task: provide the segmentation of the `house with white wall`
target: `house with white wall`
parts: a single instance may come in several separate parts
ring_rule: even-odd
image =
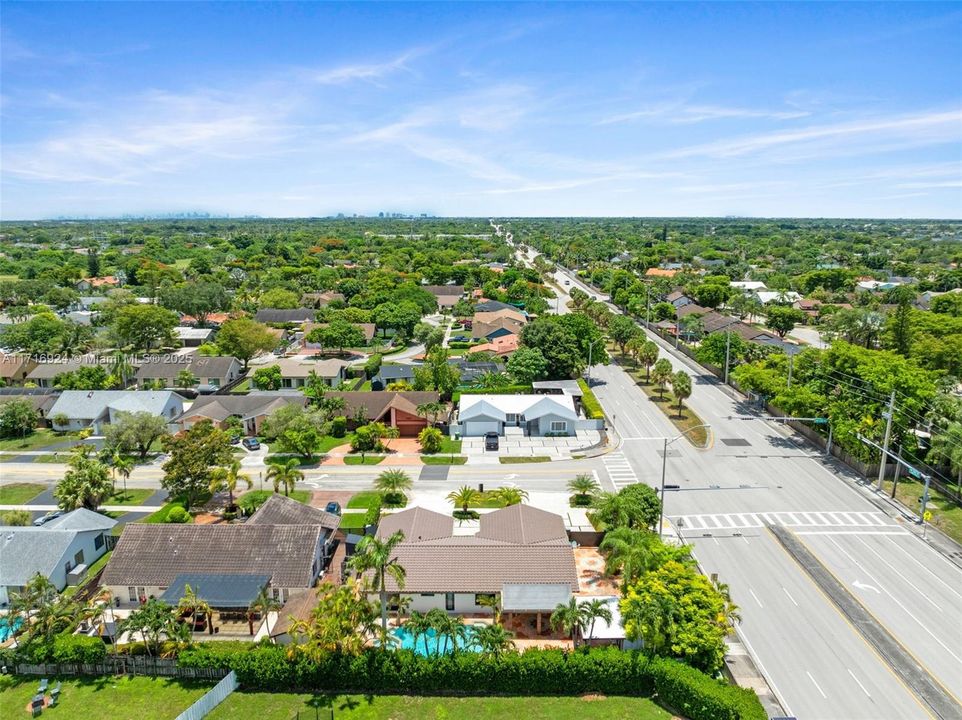
[[[484,597],[498,597],[504,614],[533,614],[539,628],[559,603],[564,603],[579,589],[575,557],[561,516],[520,503],[481,516],[478,530],[470,534],[456,533],[453,517],[418,507],[384,516],[377,530],[377,537],[385,539],[400,531],[405,539],[395,547],[395,556],[406,572],[403,590],[389,577],[387,583],[388,592],[410,599],[409,610],[425,611],[440,609],[452,614],[491,614],[492,608],[481,603]]]
[[[572,396],[568,394],[548,395],[536,394],[503,395],[491,394],[464,394],[460,397],[457,424],[452,426],[452,433],[458,433],[464,437],[477,437],[493,431],[499,435],[514,434],[535,437],[558,436],[575,436],[579,425],[579,416]]]
[[[106,425],[115,422],[122,413],[146,412],[163,417],[171,424],[183,411],[183,397],[172,391],[139,391],[135,390],[99,391],[72,390],[62,392],[50,409],[47,416],[56,431],[76,431],[91,427],[96,435],[103,434]]]
[[[82,508],[65,514],[38,527],[0,526],[0,608],[9,603],[11,593],[19,592],[37,573],[48,579],[60,592],[69,584],[78,582],[86,573],[87,568],[108,550],[112,528],[116,525],[116,521],[98,513]]]

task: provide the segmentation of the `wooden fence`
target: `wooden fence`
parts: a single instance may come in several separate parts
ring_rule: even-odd
[[[90,675],[94,676],[117,675],[171,677],[183,679],[219,681],[228,674],[228,670],[211,668],[179,668],[176,660],[146,656],[109,656],[99,663],[49,663],[36,664],[18,663],[12,669],[13,674],[34,675],[49,677],[57,677],[77,675]]]

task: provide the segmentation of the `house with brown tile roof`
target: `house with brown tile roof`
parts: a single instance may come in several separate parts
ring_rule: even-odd
[[[397,429],[402,437],[415,437],[428,423],[427,418],[417,414],[417,407],[424,404],[439,402],[440,397],[438,393],[433,391],[374,391],[338,392],[329,392],[326,397],[339,397],[344,399],[345,407],[341,414],[348,418],[349,427],[355,425],[359,413],[363,414],[366,422],[378,421]],[[445,419],[443,415],[436,420]]]
[[[269,576],[268,587],[274,596],[283,600],[313,587],[323,569],[325,541],[331,533],[319,524],[262,524],[249,522],[242,524],[186,525],[129,523],[125,526],[102,576],[102,582],[123,605],[137,605],[140,598],[158,597],[182,575],[192,574]]]
[[[648,277],[663,277],[672,278],[680,271],[673,269],[665,269],[652,267],[647,269],[645,275]]]
[[[0,384],[8,386],[15,385],[22,385],[25,381],[28,374],[39,364],[30,355],[18,353],[5,354],[0,352]]]
[[[317,308],[324,307],[333,302],[344,302],[345,298],[343,294],[335,291],[324,291],[313,293],[306,293],[301,296],[301,305]]]
[[[301,394],[289,394],[253,392],[247,395],[232,394],[200,396],[189,407],[173,420],[182,430],[187,430],[199,421],[210,420],[217,427],[226,428],[228,419],[236,416],[241,422],[247,435],[259,435],[263,423],[270,414],[289,404],[307,405],[307,397]]]
[[[510,334],[518,334],[527,323],[527,317],[519,311],[512,309],[503,309],[490,312],[476,312],[472,320],[472,338],[491,340],[498,337]]]
[[[395,556],[407,572],[401,594],[411,599],[410,609],[425,612],[437,608],[459,614],[487,614],[492,610],[480,603],[484,596],[499,596],[505,613],[538,615],[549,613],[579,589],[574,553],[561,516],[521,504],[482,514],[477,532],[454,527],[453,517],[417,507],[385,516],[378,527],[377,536],[383,539],[401,531],[405,539],[395,548]],[[388,591],[397,594],[400,588],[389,578]]]

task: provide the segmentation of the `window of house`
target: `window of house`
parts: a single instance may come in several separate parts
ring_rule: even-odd
[[[423,597],[434,597],[435,593],[420,593],[420,596]]]
[[[132,586],[128,586],[128,600],[131,602],[136,602],[138,598],[136,587]]]
[[[99,549],[103,547],[105,543],[105,539],[103,533],[97,535],[94,542],[95,546],[95,549]]]
[[[445,607],[447,611],[454,611],[455,607],[455,595],[453,592],[445,593]]]
[[[567,421],[551,421],[551,432],[567,432]]]
[[[74,561],[75,565],[80,565],[84,563],[84,553],[82,548],[75,554]]]
[[[507,413],[506,416],[506,423],[516,423],[518,420],[518,415],[514,413]]]

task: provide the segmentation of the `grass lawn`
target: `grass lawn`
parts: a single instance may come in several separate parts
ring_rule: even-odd
[[[437,454],[460,454],[462,450],[462,440],[445,437],[442,441],[441,447]]]
[[[368,392],[372,391],[371,382],[370,380],[366,380],[356,391]]]
[[[116,493],[106,498],[103,502],[104,505],[141,505],[150,497],[154,494],[155,490],[151,489],[139,489],[129,488],[125,494],[122,488],[118,488]]]
[[[378,500],[380,499],[381,495],[378,491],[366,490],[358,492],[351,497],[346,506],[349,509],[367,509]]]
[[[43,716],[70,718],[110,718],[114,720],[169,720],[187,708],[209,689],[211,683],[200,683],[163,678],[133,677],[100,677],[98,678],[64,679],[58,707],[44,711]],[[9,718],[30,717],[25,708],[37,689],[40,678],[29,676],[0,676],[0,717]],[[50,678],[52,686],[58,682],[57,678]]]
[[[340,526],[341,530],[352,529],[362,529],[364,526],[365,512],[347,512],[342,514]]]
[[[56,433],[48,429],[39,429],[24,438],[10,438],[0,439],[0,451],[24,451],[39,450],[58,443],[78,440],[78,432]]]
[[[642,698],[608,697],[473,697],[469,698],[393,696],[320,696],[289,694],[250,693],[239,691],[230,696],[206,717],[210,720],[224,720],[237,717],[255,717],[259,720],[289,720],[299,711],[304,720],[314,720],[316,708],[320,709],[316,717],[329,718],[333,706],[334,717],[344,720],[371,720],[389,718],[393,720],[435,720],[461,717],[473,720],[514,720],[518,717],[534,720],[667,720],[673,716],[650,700]]]
[[[387,456],[369,455],[364,456],[356,455],[344,456],[344,465],[376,465],[382,462]]]
[[[70,453],[68,450],[64,450],[55,453],[55,454],[33,456],[31,462],[35,463],[52,464],[66,464],[70,457]]]
[[[246,378],[240,383],[236,386],[230,390],[230,393],[245,393],[251,391],[251,383],[250,378]]]
[[[0,504],[17,505],[25,504],[32,499],[47,489],[47,485],[32,483],[13,483],[6,485],[0,486]]]
[[[524,464],[550,462],[552,457],[546,456],[511,456],[509,457],[500,457],[499,460],[501,464]]]
[[[304,490],[298,490],[294,489],[289,495],[290,498],[304,504],[308,504],[310,502],[312,495],[312,491]]]
[[[958,542],[962,543],[962,508],[934,488],[930,488],[927,510],[931,511],[932,515],[931,525],[937,528]],[[898,481],[897,492],[897,499],[917,514],[921,507],[919,502],[924,488],[924,483],[910,478],[908,482],[904,476]],[[884,481],[885,492],[891,495],[892,481]]]
[[[433,455],[423,456],[422,454],[421,459],[422,463],[426,465],[464,465],[467,461],[467,457],[454,455]]]
[[[504,503],[495,497],[493,491],[485,491],[479,498],[479,499],[469,504],[468,508],[499,508],[504,507]]]
[[[349,445],[354,434],[350,432],[339,438],[329,435],[324,436],[321,440],[318,446],[317,452],[322,453],[328,452],[334,448],[347,444]]]
[[[184,507],[183,503],[179,501],[174,501],[163,505],[160,509],[141,520],[139,522],[151,524],[158,524],[165,523],[168,515],[174,507]]]

